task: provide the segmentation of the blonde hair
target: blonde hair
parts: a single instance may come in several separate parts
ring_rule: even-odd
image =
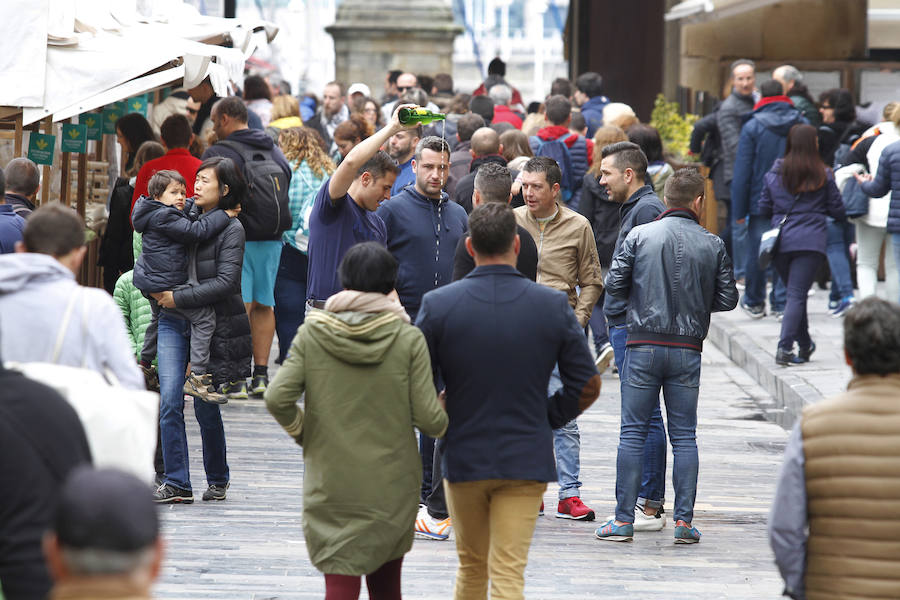
[[[603,110],[603,121],[604,125],[614,125],[625,131],[633,125],[639,122],[633,109],[629,105],[622,103],[608,103]]]
[[[600,166],[602,159],[602,151],[605,146],[618,142],[629,141],[627,135],[621,128],[614,125],[604,125],[597,130],[593,138],[594,146],[591,166],[588,172],[599,177],[600,173]]]
[[[538,130],[549,125],[549,123],[543,113],[531,113],[526,116],[521,129],[527,136],[532,136],[537,134]]]
[[[321,177],[332,174],[336,168],[334,163],[323,149],[317,133],[306,127],[293,127],[281,130],[278,139],[278,144],[287,159],[295,164],[294,171],[298,168],[304,160],[316,176]]]
[[[299,103],[297,99],[290,95],[283,94],[275,97],[272,101],[271,120],[273,121],[281,118],[293,116],[300,117]]]
[[[894,102],[890,104],[895,104],[894,108],[890,112],[889,120],[900,130],[900,103]]]

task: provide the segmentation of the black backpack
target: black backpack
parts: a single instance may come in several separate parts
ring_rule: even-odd
[[[253,241],[278,239],[281,234],[292,227],[292,218],[289,205],[289,177],[273,158],[274,149],[268,150],[254,148],[232,141],[225,140],[218,143],[232,149],[240,155],[244,162],[243,174],[249,188],[249,197],[243,204],[239,218],[244,227],[247,241]]]

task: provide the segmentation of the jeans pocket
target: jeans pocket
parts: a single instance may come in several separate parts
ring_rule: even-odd
[[[652,346],[631,346],[626,349],[624,368],[626,380],[627,384],[639,387],[645,387],[654,383],[658,378],[653,376],[653,366],[655,350]]]
[[[680,351],[681,357],[681,365],[678,376],[678,383],[683,386],[690,387],[699,387],[701,366],[701,353],[696,351],[682,348]]]

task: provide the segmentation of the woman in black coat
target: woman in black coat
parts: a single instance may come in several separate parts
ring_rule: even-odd
[[[197,245],[195,263],[197,284],[181,289],[153,294],[162,308],[158,324],[158,365],[160,385],[160,419],[161,441],[165,466],[165,480],[153,495],[159,503],[191,503],[193,498],[189,472],[183,406],[185,376],[188,358],[190,324],[176,312],[164,310],[173,307],[193,308],[212,305],[216,313],[216,327],[211,341],[209,368],[214,386],[247,377],[250,373],[251,347],[249,321],[242,302],[240,284],[245,238],[243,227],[237,219],[231,219],[227,227],[216,237]],[[247,195],[247,183],[229,158],[213,157],[202,163],[198,169],[194,189],[195,195],[184,207],[188,214],[201,219],[218,210],[236,208]],[[194,398],[194,412],[200,427],[208,488],[203,495],[203,500],[225,500],[229,479],[224,430],[219,406]]]
[[[785,157],[777,160],[765,177],[759,203],[760,216],[771,218],[772,227],[776,226],[788,215],[782,227],[778,251],[773,260],[776,269],[787,289],[787,297],[775,362],[784,366],[808,362],[816,346],[808,333],[807,304],[808,292],[819,266],[825,258],[827,235],[826,215],[838,221],[845,221],[845,210],[831,169],[826,166],[818,154],[815,127],[803,124],[793,126],[788,135]],[[793,350],[795,342],[799,345],[797,355]]]

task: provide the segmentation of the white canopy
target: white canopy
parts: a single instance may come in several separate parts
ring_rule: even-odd
[[[244,62],[258,46],[268,43],[278,31],[265,23],[206,17],[180,0],[156,0],[149,9],[150,15],[140,15],[135,9],[135,0],[6,0],[0,4],[0,19],[18,26],[5,32],[4,53],[0,54],[0,106],[22,107],[25,125],[49,117],[59,121],[122,99],[156,89],[183,78],[186,87],[197,86],[208,74],[217,94],[227,96],[229,80],[241,81]],[[231,40],[234,47],[230,48],[202,42]]]

